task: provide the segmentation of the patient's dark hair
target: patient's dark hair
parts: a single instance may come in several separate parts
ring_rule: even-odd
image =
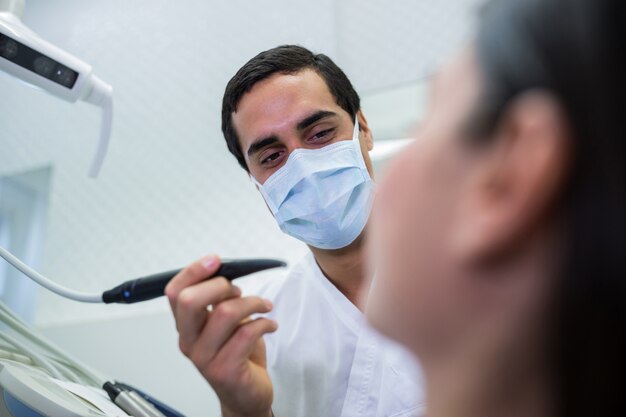
[[[497,125],[500,116],[514,98],[525,91],[540,89],[552,93],[564,110],[572,131],[574,159],[567,184],[556,211],[561,217],[565,253],[557,286],[552,344],[556,381],[558,415],[562,417],[585,416],[624,416],[626,395],[624,357],[626,353],[625,339],[626,325],[624,314],[626,302],[625,237],[625,157],[624,150],[626,115],[626,20],[624,0],[498,0],[490,3],[485,10],[476,46],[485,84],[484,97],[472,121],[479,140],[486,140],[488,132]]]
[[[306,69],[314,70],[322,77],[339,106],[354,118],[360,108],[360,98],[345,74],[329,57],[323,54],[315,54],[303,47],[294,45],[283,45],[260,53],[247,62],[233,77],[228,83],[224,94],[222,108],[222,129],[229,151],[233,154],[244,169],[248,170],[232,119],[232,114],[236,111],[242,97],[252,89],[255,84],[275,74],[294,74]]]

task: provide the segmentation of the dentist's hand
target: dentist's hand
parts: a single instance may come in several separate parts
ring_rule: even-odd
[[[273,388],[266,366],[266,352],[262,336],[277,329],[277,323],[266,318],[249,319],[249,315],[269,312],[272,307],[270,301],[257,297],[241,297],[241,290],[224,278],[205,279],[217,271],[221,260],[216,256],[208,256],[191,264],[170,281],[165,290],[174,315],[179,336],[179,348],[190,359],[216,392],[221,401],[223,416],[271,416],[271,406],[273,399]]]

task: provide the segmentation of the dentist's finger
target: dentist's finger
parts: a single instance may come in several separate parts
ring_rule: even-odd
[[[203,366],[221,349],[222,345],[226,343],[242,324],[243,320],[248,320],[251,315],[270,312],[273,306],[269,300],[265,300],[259,297],[250,296],[242,298],[232,298],[215,305],[202,332],[197,339],[192,351],[192,360],[196,365]]]
[[[194,262],[177,274],[168,284],[165,289],[165,293],[173,310],[175,310],[175,303],[180,292],[185,288],[202,281],[214,275],[220,267],[221,263],[219,256],[215,255],[208,255]]]
[[[241,378],[245,376],[249,367],[265,366],[265,352],[263,348],[262,353],[262,361],[254,364],[250,363],[250,358],[255,348],[259,348],[258,344],[263,335],[269,333],[274,332],[277,328],[277,323],[267,318],[257,318],[257,319],[245,322],[239,327],[235,333],[220,350],[208,366],[201,368],[203,374],[212,385],[223,387],[229,387],[236,390],[241,383]]]
[[[200,334],[208,319],[210,314],[208,310],[208,306],[217,304],[227,299],[241,296],[241,290],[222,277],[219,277],[184,288],[174,300],[175,309],[174,314],[176,323],[176,327],[179,333],[179,342],[181,350],[186,354]]]

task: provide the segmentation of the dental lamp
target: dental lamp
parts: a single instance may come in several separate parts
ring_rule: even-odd
[[[67,52],[44,40],[22,23],[21,18],[24,7],[24,0],[0,0],[0,72],[5,72],[30,85],[44,90],[57,97],[70,102],[82,100],[102,108],[102,120],[99,141],[89,171],[89,176],[94,177],[98,175],[107,151],[112,126],[112,87],[93,74],[92,67]]]

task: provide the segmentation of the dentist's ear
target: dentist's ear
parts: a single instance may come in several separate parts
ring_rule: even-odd
[[[366,119],[362,110],[358,110],[357,116],[359,121],[360,139],[362,143],[364,139],[367,147],[367,152],[372,151],[373,147],[373,138],[371,130]]]
[[[512,102],[504,112],[499,123],[486,143],[468,152],[475,152],[473,172],[466,182],[457,212],[454,239],[455,252],[461,262],[480,263],[498,259],[513,250],[552,221],[551,216],[553,208],[565,186],[572,149],[569,125],[558,101],[547,92],[537,91],[523,94]]]

